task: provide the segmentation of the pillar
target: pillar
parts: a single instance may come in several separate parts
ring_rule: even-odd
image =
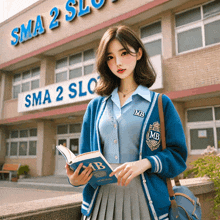
[[[163,16],[162,21],[162,26],[163,44],[163,58],[165,59],[172,58],[175,53],[175,41],[174,24],[174,18],[171,11],[169,11]]]
[[[45,120],[38,122],[37,128],[38,132],[37,152],[37,175],[40,176],[54,175],[55,165],[55,154],[56,134],[56,127],[53,121],[51,120]]]

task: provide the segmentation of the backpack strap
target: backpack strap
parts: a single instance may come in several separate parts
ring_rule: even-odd
[[[158,102],[159,116],[160,120],[161,132],[161,138],[162,146],[162,150],[165,150],[166,148],[166,140],[165,129],[165,125],[164,114],[163,110],[162,95],[164,94],[160,94],[158,98]],[[174,178],[175,184],[176,186],[180,186],[181,185],[179,180],[178,176]]]
[[[160,94],[158,98],[158,104],[159,116],[160,120],[161,134],[162,150],[165,150],[166,148],[166,144],[165,127],[164,116],[162,100],[162,95],[164,94]],[[178,214],[177,204],[175,198],[175,193],[174,193],[171,181],[171,179],[169,178],[166,179],[168,191],[171,201],[172,212],[173,210],[174,212],[174,216],[177,216]],[[179,178],[177,177],[175,177],[175,185],[180,185]]]

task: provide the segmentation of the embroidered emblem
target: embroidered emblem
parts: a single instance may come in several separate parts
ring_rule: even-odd
[[[144,111],[139,110],[135,110],[133,115],[136,116],[144,118],[145,114]]]
[[[158,122],[154,122],[153,125],[151,125],[150,124],[149,129],[146,135],[146,142],[149,147],[151,150],[152,151],[153,151],[159,148],[161,140],[160,135],[160,124]]]

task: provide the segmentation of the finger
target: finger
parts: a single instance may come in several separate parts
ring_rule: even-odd
[[[83,178],[87,178],[93,171],[92,168],[87,168],[89,169],[86,168],[81,174],[80,176]]]
[[[68,176],[73,174],[74,171],[72,170],[71,169],[69,165],[67,163],[65,167],[66,168],[66,172]]]
[[[93,171],[91,167],[86,167],[80,175],[77,176],[79,177],[77,177],[80,182],[83,181],[81,182],[85,182],[85,180],[92,171]]]
[[[90,167],[86,167],[80,175],[84,177],[85,175],[89,173],[89,174],[94,170]]]
[[[114,170],[109,176],[111,177],[122,170],[123,170],[126,165],[124,164],[120,166],[115,169]]]
[[[128,178],[132,175],[132,170],[130,170],[126,173],[125,174],[121,179],[121,186],[125,186],[125,182],[126,183]]]
[[[131,170],[131,171],[133,170],[129,167],[125,167],[124,170],[121,171],[118,175],[118,183],[120,184],[122,178],[125,174]]]
[[[80,163],[74,173],[75,176],[78,176],[81,169],[83,165],[83,163]]]
[[[93,174],[94,173],[87,173],[82,180],[82,182],[83,180],[85,184],[86,183],[92,178]]]
[[[124,186],[127,186],[132,180],[133,179],[136,177],[133,173],[132,175],[131,175],[127,178],[125,183]]]

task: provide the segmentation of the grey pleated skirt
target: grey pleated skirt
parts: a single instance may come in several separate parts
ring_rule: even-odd
[[[93,211],[89,217],[82,216],[82,220],[144,220],[151,220],[147,204],[143,190],[141,185],[140,176],[138,176],[132,180],[128,186],[118,186],[117,183],[104,185],[100,187],[100,188]]]

